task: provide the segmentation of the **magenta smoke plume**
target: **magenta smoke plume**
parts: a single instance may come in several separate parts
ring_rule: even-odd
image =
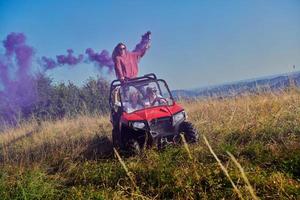
[[[101,68],[105,67],[109,67],[108,68],[110,72],[113,71],[114,65],[113,59],[107,50],[102,50],[101,53],[95,53],[95,51],[93,49],[89,48],[87,50],[86,48],[86,53],[88,56],[88,61],[94,62],[98,64]],[[142,40],[138,43],[133,51],[143,51],[149,46],[151,38],[150,39],[151,32],[149,31],[142,36]]]
[[[108,51],[106,50],[102,50],[101,53],[95,53],[93,49],[89,48],[87,50],[86,48],[86,53],[88,56],[88,61],[95,62],[102,68],[106,66],[107,68],[108,66],[109,71],[112,71],[114,67],[114,63]]]
[[[98,67],[100,69],[107,68],[109,72],[112,72],[114,68],[114,63],[110,54],[108,50],[102,50],[100,53],[96,52],[91,48],[87,48],[85,52],[86,53],[86,57],[84,57],[81,53],[78,57],[73,56],[73,51],[72,49],[68,49],[68,55],[60,55],[56,56],[56,59],[54,59],[46,57],[42,57],[42,65],[44,66],[45,70],[50,70],[59,66],[66,65],[76,65],[81,63],[85,61],[87,62],[91,62],[95,63]],[[144,51],[149,45],[151,39],[150,37],[151,33],[152,32],[148,31],[142,37],[141,41],[138,43],[133,51]]]
[[[151,33],[149,30],[148,32],[147,32],[143,35],[142,36],[142,41],[141,39],[140,43],[138,43],[133,51],[135,52],[138,51],[143,51],[150,45],[151,37],[150,39]]]
[[[87,56],[85,59],[83,54],[81,54],[76,57],[73,54],[73,49],[67,49],[68,55],[57,55],[55,60],[51,58],[46,57],[42,57],[42,65],[44,66],[45,70],[46,71],[55,68],[59,66],[67,65],[72,66],[85,62],[93,62],[97,64],[100,68],[108,67],[109,71],[112,71],[113,69],[114,64],[112,60],[108,51],[104,50],[100,53],[95,53],[93,49],[89,48],[87,48],[85,54],[86,52]]]
[[[24,45],[26,39],[24,34],[20,33],[12,33],[7,36],[6,40],[3,41],[3,45],[6,51],[6,56],[11,56],[15,51],[18,46],[20,46]]]
[[[51,59],[44,56],[43,58],[42,56],[42,61],[45,68],[45,70],[53,69],[54,68],[58,66],[65,65],[76,65],[82,62],[84,57],[82,54],[78,55],[77,57],[73,55],[73,51],[74,52],[72,49],[68,49],[67,52],[69,54],[65,55],[58,55],[56,56],[56,60]]]
[[[69,49],[67,50],[68,54],[67,56],[63,55],[61,55],[57,56],[57,61],[60,65],[61,64],[75,65],[79,63],[83,60],[83,55],[81,54],[77,57],[75,57],[71,54],[73,54],[73,50],[71,49]]]
[[[13,118],[19,114],[25,115],[25,117],[30,115],[30,108],[36,103],[38,98],[35,77],[32,75],[31,66],[34,53],[34,49],[26,44],[26,36],[22,33],[10,33],[3,42],[3,46],[5,51],[3,54],[0,54],[0,116],[5,118],[0,120],[14,122],[18,120]],[[82,53],[74,57],[72,48],[67,50],[67,55],[57,55],[55,59],[44,57],[40,58],[44,67],[45,71],[55,68],[59,66],[68,65],[73,66],[87,61],[95,63],[101,69],[105,67],[111,72],[115,67],[110,54],[106,49],[98,53],[89,47],[85,53],[85,57]],[[150,41],[150,33],[149,31],[142,36],[142,40],[138,43],[133,51],[140,51],[148,48]]]
[[[26,109],[35,102],[37,95],[36,90],[36,86],[30,73],[31,63],[32,57],[34,52],[32,47],[26,45],[26,38],[24,34],[20,33],[12,33],[7,36],[7,38],[3,41],[3,45],[5,49],[5,54],[0,56],[0,83],[1,87],[0,94],[0,114],[7,119],[3,119],[7,121],[12,121],[14,116],[19,113],[22,113],[26,115]]]
[[[52,69],[57,67],[58,65],[56,61],[50,58],[44,56],[41,58],[43,63],[42,62],[43,67],[44,65],[45,71],[48,70]]]

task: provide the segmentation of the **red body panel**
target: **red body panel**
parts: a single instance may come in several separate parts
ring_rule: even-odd
[[[129,121],[142,121],[142,120],[146,121],[150,121],[157,118],[165,117],[169,117],[183,110],[183,109],[179,104],[175,103],[171,106],[160,106],[148,108],[141,110],[136,111],[132,113],[128,113],[124,112],[123,113],[121,117],[121,121],[124,123],[126,123]]]

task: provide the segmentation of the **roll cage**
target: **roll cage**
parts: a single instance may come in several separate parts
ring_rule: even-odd
[[[111,108],[113,108],[112,95],[112,91],[114,91],[114,89],[118,87],[129,86],[133,86],[141,84],[146,84],[154,81],[157,82],[159,81],[164,83],[165,86],[170,96],[170,98],[174,103],[174,99],[166,81],[162,79],[157,79],[156,75],[154,73],[150,73],[143,76],[125,80],[125,83],[121,83],[121,81],[120,80],[116,80],[112,81],[110,88],[109,104]],[[123,109],[123,106],[122,95],[119,96],[121,104],[121,108]],[[160,85],[158,84],[157,83],[158,89],[159,90],[161,94],[162,92]]]

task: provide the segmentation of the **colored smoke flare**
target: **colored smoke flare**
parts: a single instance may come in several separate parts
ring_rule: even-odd
[[[58,55],[56,56],[56,60],[52,59],[53,58],[48,58],[44,56],[42,58],[42,65],[44,66],[45,70],[45,71],[56,68],[56,67],[64,65],[76,65],[83,62],[84,56],[81,54],[80,53],[77,57],[73,55],[74,51],[72,49],[68,49],[67,52],[69,54],[65,55]]]
[[[74,65],[72,66],[85,62],[91,63],[89,62],[95,63],[99,70],[106,68],[107,68],[109,72],[112,72],[114,68],[114,63],[112,59],[112,57],[108,50],[102,50],[101,52],[97,52],[91,48],[87,48],[85,52],[86,56],[86,58],[83,54],[79,54],[77,57],[73,56],[73,52],[75,52],[71,49],[67,49],[68,55],[57,55],[55,60],[51,58],[45,57],[45,56],[41,58],[45,71],[53,69],[59,66],[66,65]],[[138,51],[142,51],[149,47],[151,39],[150,37],[152,32],[148,31],[143,35],[141,40],[135,47],[134,52]]]
[[[141,39],[140,43],[138,43],[133,51],[135,52],[138,51],[142,51],[149,47],[151,39],[151,32],[150,31],[146,32],[143,36],[142,34],[142,41]]]
[[[37,81],[37,71],[33,70],[32,62],[34,54],[34,49],[30,46],[26,44],[26,36],[22,33],[13,33],[8,34],[4,41],[3,40],[4,53],[0,55],[0,126],[3,121],[13,124],[19,121],[19,119],[31,117],[32,110],[39,100]],[[110,53],[106,49],[99,52],[94,51],[92,48],[87,48],[84,54],[74,55],[74,51],[71,49],[67,49],[67,55],[57,55],[55,59],[46,57],[44,56],[39,59],[39,63],[43,69],[42,68],[42,73],[57,67],[68,66],[74,66],[83,63],[95,63],[99,70],[104,69],[108,69],[108,73],[114,71],[114,63]],[[150,43],[150,38],[151,32],[149,31],[143,35],[141,40],[135,47],[134,51],[139,51],[147,49]]]
[[[88,55],[88,61],[92,62],[96,62],[100,67],[101,68],[106,67],[104,66],[108,67],[109,71],[112,71],[114,67],[114,63],[108,51],[106,50],[102,50],[101,53],[95,53],[93,49],[89,48],[84,52]]]
[[[1,86],[0,97],[0,113],[2,118],[5,118],[5,121],[13,122],[16,121],[15,116],[22,113],[22,116],[30,115],[28,109],[31,105],[35,103],[37,96],[36,84],[31,74],[31,70],[32,58],[34,54],[34,49],[26,44],[26,36],[22,33],[10,33],[3,42],[3,45],[5,49],[5,54],[0,56],[0,82]]]

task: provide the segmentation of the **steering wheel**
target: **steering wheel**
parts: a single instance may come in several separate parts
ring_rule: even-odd
[[[162,97],[156,97],[152,103],[151,102],[151,106],[155,106],[153,105],[157,102],[160,104],[167,104],[167,99]],[[164,103],[161,103],[162,102]]]

